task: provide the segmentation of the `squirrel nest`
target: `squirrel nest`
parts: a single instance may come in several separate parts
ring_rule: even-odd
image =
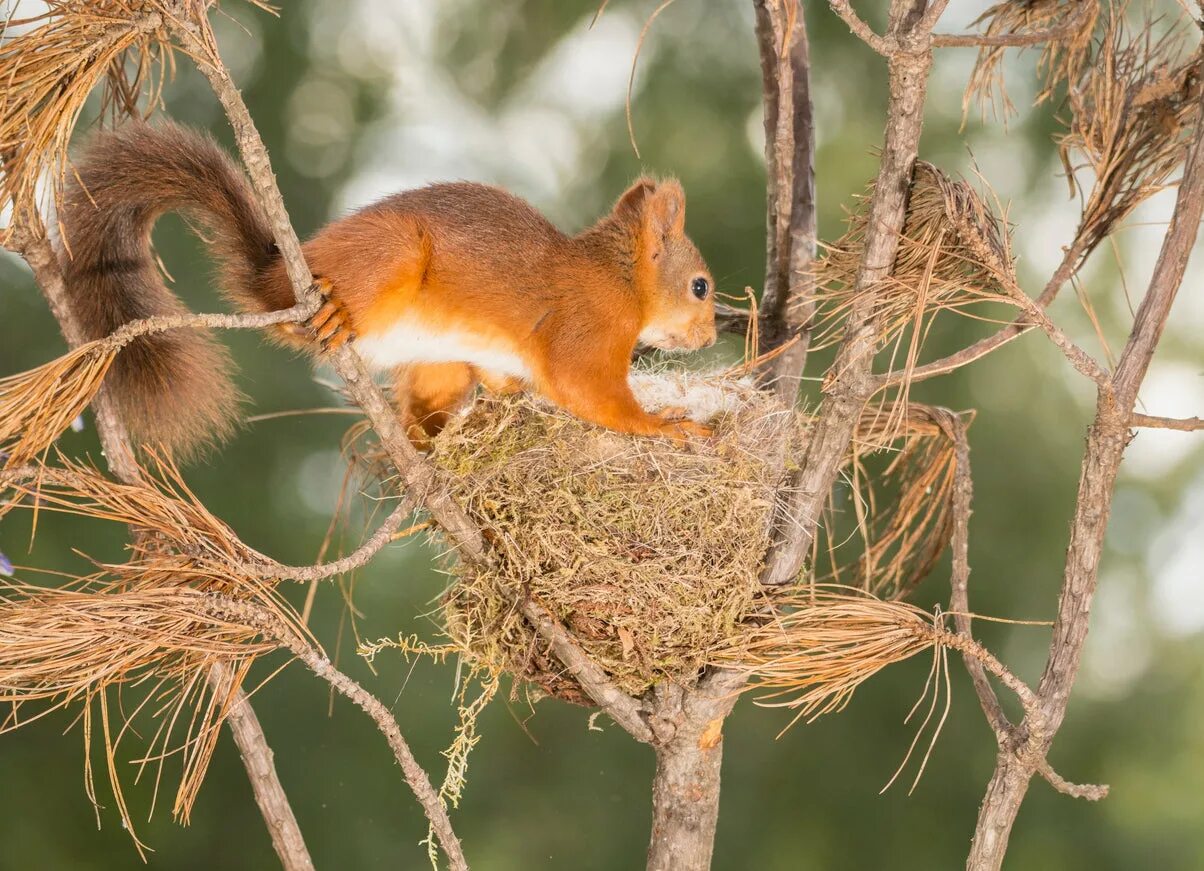
[[[631,437],[601,429],[528,396],[483,399],[440,434],[432,446],[434,462],[452,474],[454,495],[492,539],[498,558],[485,568],[458,563],[452,569],[456,579],[442,601],[445,633],[469,660],[491,670],[506,670],[565,700],[588,704],[586,696],[513,604],[530,596],[552,612],[623,690],[638,695],[659,680],[697,671],[753,610],[781,464],[775,460],[799,431],[794,414],[743,379],[684,373],[636,373],[631,384],[642,404],[652,412],[679,407],[692,419],[713,425],[715,436],[681,445],[665,439]]]

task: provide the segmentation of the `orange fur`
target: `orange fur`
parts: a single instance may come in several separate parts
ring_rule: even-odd
[[[526,371],[525,379],[466,361],[415,359],[397,368],[398,399],[416,443],[434,435],[480,383],[507,393],[526,385],[579,417],[622,432],[676,437],[707,433],[705,427],[644,412],[626,384],[630,360],[641,334],[651,330],[653,344],[672,349],[694,349],[714,342],[713,292],[700,301],[690,292],[693,279],[712,280],[703,261],[684,231],[684,193],[678,183],[640,179],[619,199],[611,213],[582,234],[571,238],[557,230],[527,203],[497,188],[467,183],[439,185],[399,194],[326,227],[304,246],[313,273],[327,281],[361,347],[388,335],[400,322],[411,322],[432,335],[468,334],[483,347],[518,358]],[[287,281],[281,266],[269,273],[268,280],[280,286]]]
[[[638,342],[668,349],[696,349],[714,342],[713,280],[695,246],[685,235],[685,196],[678,182],[640,178],[618,199],[611,212],[576,237],[562,233],[526,202],[496,187],[467,183],[439,184],[394,195],[326,226],[304,245],[305,256],[328,301],[306,326],[279,329],[279,338],[320,351],[353,339],[362,357],[377,368],[393,369],[403,415],[414,441],[424,444],[472,394],[479,382],[502,393],[530,387],[581,418],[624,432],[681,438],[708,432],[705,427],[644,412],[627,385],[629,362]],[[192,130],[170,125],[134,125],[100,138],[83,157],[65,219],[73,252],[68,283],[94,334],[105,334],[130,319],[180,308],[156,272],[150,245],[150,229],[161,211],[182,210],[197,214],[212,231],[226,294],[244,309],[272,311],[293,305],[294,295],[265,219],[241,173],[214,143]],[[139,342],[123,355],[112,385],[142,439],[185,451],[229,430],[236,399],[220,349],[204,336],[184,332]]]

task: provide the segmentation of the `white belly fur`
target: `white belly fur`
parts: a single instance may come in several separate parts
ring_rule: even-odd
[[[386,332],[357,339],[354,347],[372,367],[387,369],[410,363],[434,363],[461,362],[470,364],[486,372],[530,380],[530,370],[516,351],[505,343],[491,342],[477,335],[465,332],[432,329],[410,320],[398,322]]]

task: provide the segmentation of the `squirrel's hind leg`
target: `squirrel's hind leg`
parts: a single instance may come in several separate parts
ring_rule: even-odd
[[[478,383],[478,375],[471,365],[463,363],[422,363],[399,367],[395,372],[396,399],[403,423],[411,440],[418,449],[426,449],[431,439],[439,433],[451,417],[470,398]]]

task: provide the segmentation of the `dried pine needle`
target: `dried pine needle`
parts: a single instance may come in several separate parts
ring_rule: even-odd
[[[1006,226],[967,182],[953,179],[929,163],[917,162],[894,266],[888,277],[870,287],[856,287],[868,220],[868,203],[874,192],[871,184],[858,209],[850,215],[846,232],[815,265],[818,307],[814,345],[821,348],[840,341],[848,311],[868,298],[880,348],[892,346],[906,355],[905,372],[914,367],[920,348],[937,313],[944,311],[965,314],[968,307],[983,303],[1009,301],[1016,285],[1012,252]],[[908,346],[900,347],[906,335]]]

